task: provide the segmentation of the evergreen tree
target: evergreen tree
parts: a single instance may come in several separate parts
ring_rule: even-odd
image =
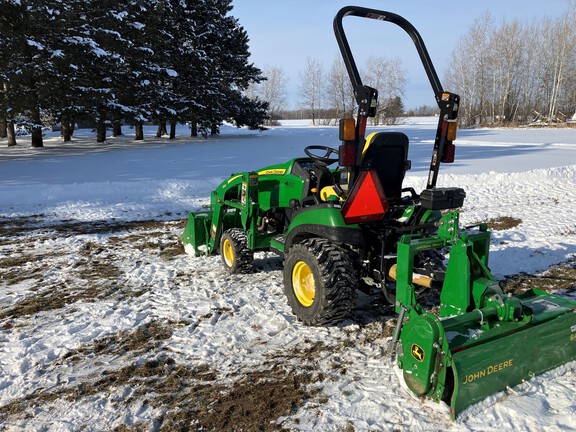
[[[97,0],[89,3],[91,9],[85,12],[86,24],[74,38],[78,43],[79,48],[85,45],[87,52],[79,65],[78,75],[79,79],[77,89],[87,103],[83,115],[97,122],[97,142],[103,142],[106,138],[106,129],[109,124],[109,113],[116,113],[124,108],[121,103],[122,92],[131,90],[123,87],[129,83],[132,76],[126,67],[128,54],[132,41],[125,36],[128,26],[138,26],[138,22],[125,21],[129,14],[130,6],[135,3],[128,0]],[[78,2],[78,6],[82,7],[82,2]]]
[[[61,3],[54,1],[32,2],[4,2],[2,9],[8,13],[2,17],[2,36],[6,33],[8,37],[2,37],[2,56],[5,60],[3,64],[3,87],[5,111],[10,123],[14,122],[17,116],[21,116],[27,119],[26,126],[32,131],[32,147],[43,147],[42,130],[42,113],[49,108],[49,101],[51,96],[50,85],[54,80],[56,75],[53,59],[58,56],[58,52],[54,50],[53,43],[54,35],[58,34],[62,23],[59,18],[61,13]]]
[[[106,140],[106,127],[113,121],[115,134],[121,133],[119,126],[122,120],[135,124],[137,138],[142,138],[142,124],[150,120],[164,126],[169,121],[174,136],[176,122],[193,119],[203,133],[215,132],[223,121],[233,121],[239,126],[260,127],[266,116],[266,103],[246,97],[245,91],[250,84],[263,80],[261,71],[249,63],[248,36],[235,17],[229,15],[232,9],[231,0],[96,0],[90,1],[70,0],[64,3],[57,0],[0,1],[3,13],[0,19],[0,57],[3,67],[0,73],[0,135],[4,129],[2,118],[12,126],[17,116],[29,119],[33,146],[42,146],[42,119],[60,120],[65,141],[71,139],[71,127],[76,120],[90,120],[97,124],[97,141]]]
[[[255,100],[238,94],[246,91],[251,83],[258,83],[263,80],[262,71],[249,62],[248,35],[237,19],[229,15],[232,9],[231,0],[214,0],[216,7],[220,13],[218,41],[220,52],[216,57],[221,90],[224,96],[220,101],[221,105],[220,110],[221,118],[216,121],[231,120],[239,127],[246,125],[254,129],[260,127],[266,117],[267,103]]]
[[[24,19],[25,10],[21,3],[12,1],[2,0],[0,4],[2,11],[0,18],[0,61],[2,65],[0,69],[0,137],[8,136],[8,146],[16,146],[16,137],[14,127],[14,120],[15,112],[14,105],[16,102],[14,95],[13,86],[14,76],[16,72],[18,62],[14,59],[13,54],[19,51],[21,44],[20,32],[21,24]]]
[[[398,95],[387,100],[384,109],[384,115],[386,119],[386,124],[394,124],[399,116],[400,118],[404,113],[404,105],[401,98]]]
[[[263,79],[261,70],[249,63],[248,38],[247,34],[236,18],[228,14],[232,11],[231,0],[206,0],[202,17],[195,20],[196,36],[194,47],[200,55],[196,54],[196,61],[205,72],[202,76],[202,82],[197,82],[188,89],[200,89],[195,98],[190,95],[193,102],[189,107],[190,117],[205,136],[209,131],[213,133],[222,122],[227,120],[232,121],[238,126],[246,125],[252,128],[259,128],[266,117],[266,103],[250,99],[242,94],[248,87],[250,83],[258,83]]]

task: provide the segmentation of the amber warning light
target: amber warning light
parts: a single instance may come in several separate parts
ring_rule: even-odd
[[[442,134],[445,138],[445,142],[441,162],[446,163],[453,163],[455,159],[455,146],[453,142],[456,138],[457,124],[456,120],[444,120],[442,127]]]

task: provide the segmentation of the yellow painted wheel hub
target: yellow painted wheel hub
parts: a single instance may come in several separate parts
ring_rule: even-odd
[[[224,241],[222,248],[222,254],[225,262],[228,267],[233,267],[234,265],[235,259],[234,248],[231,241],[230,240],[226,238]]]
[[[315,293],[316,293],[314,276],[310,267],[304,261],[298,261],[295,265],[292,272],[292,283],[294,292],[297,299],[303,306],[307,307],[311,306],[315,298]]]

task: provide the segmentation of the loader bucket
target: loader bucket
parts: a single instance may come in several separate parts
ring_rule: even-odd
[[[210,228],[210,224],[212,220],[212,211],[207,211],[205,212],[189,212],[188,222],[183,233],[181,234],[180,239],[187,253],[193,256],[207,255],[209,251],[208,245]]]
[[[576,303],[565,298],[535,290],[532,290],[517,297],[521,301],[525,316],[518,321],[504,322],[498,321],[489,328],[479,322],[487,319],[476,311],[456,317],[443,320],[442,325],[449,347],[454,382],[452,394],[448,401],[454,418],[467,407],[480,401],[488,396],[514,386],[539,374],[576,360]]]

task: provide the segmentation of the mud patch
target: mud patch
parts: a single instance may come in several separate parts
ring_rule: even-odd
[[[168,343],[175,328],[190,324],[165,320],[153,320],[132,331],[126,331],[98,339],[66,354],[47,367],[52,370],[63,364],[70,366],[82,362],[107,364],[105,358],[121,358],[131,363],[125,366],[82,377],[72,385],[65,384],[47,391],[38,391],[0,407],[0,418],[14,420],[31,419],[41,413],[53,413],[53,403],[74,405],[95,397],[105,397],[109,408],[120,413],[136,409],[147,411],[153,420],[115,426],[114,430],[128,432],[154,429],[164,432],[185,430],[221,431],[225,430],[268,431],[286,430],[282,427],[282,419],[292,416],[307,403],[317,406],[327,400],[320,397],[321,382],[327,378],[318,371],[317,359],[321,353],[336,348],[319,341],[307,341],[305,345],[296,349],[283,351],[264,359],[259,369],[243,370],[223,376],[215,365],[191,362],[184,364],[175,360]],[[344,373],[348,365],[341,362],[336,373]],[[81,425],[89,429],[90,425]]]
[[[514,294],[520,294],[532,288],[552,293],[561,292],[571,294],[576,293],[576,259],[567,263],[554,266],[539,275],[525,274],[521,274],[508,277],[503,281],[503,288],[505,292],[510,292]]]
[[[502,217],[493,218],[489,219],[486,223],[488,224],[488,228],[495,231],[501,231],[514,228],[521,224],[523,221],[517,218],[506,216],[500,216]]]
[[[62,358],[67,361],[76,362],[83,360],[88,356],[99,355],[124,355],[129,352],[135,352],[139,354],[149,352],[160,350],[165,340],[169,339],[172,335],[174,327],[180,324],[170,321],[165,322],[158,320],[154,320],[139,327],[132,331],[123,331],[116,334],[95,340],[93,343],[85,345],[75,350],[67,352]]]
[[[277,431],[284,429],[277,422],[279,418],[293,415],[308,400],[314,397],[319,390],[310,388],[316,379],[312,373],[297,373],[293,370],[277,365],[269,369],[250,372],[232,386],[219,394],[215,394],[211,388],[206,402],[196,418],[189,416],[192,411],[180,409],[171,413],[163,419],[161,430],[166,432],[176,429],[186,428],[192,426],[198,430],[222,431],[229,430]]]
[[[71,403],[93,395],[109,394],[109,402],[120,412],[124,412],[130,407],[153,410],[159,413],[151,424],[143,422],[130,426],[125,425],[119,426],[115,430],[134,431],[153,428],[160,431],[189,430],[220,431],[227,430],[274,431],[283,430],[282,426],[277,423],[278,419],[295,413],[302,405],[316,396],[319,391],[313,384],[319,379],[312,373],[304,373],[278,364],[232,377],[233,383],[228,385],[215,381],[219,378],[217,372],[206,365],[180,365],[170,356],[160,354],[157,358],[135,363],[117,370],[104,372],[95,380],[87,379],[78,385],[32,395],[12,402],[0,408],[0,416],[31,418],[42,410],[49,410],[52,402],[63,399]]]

